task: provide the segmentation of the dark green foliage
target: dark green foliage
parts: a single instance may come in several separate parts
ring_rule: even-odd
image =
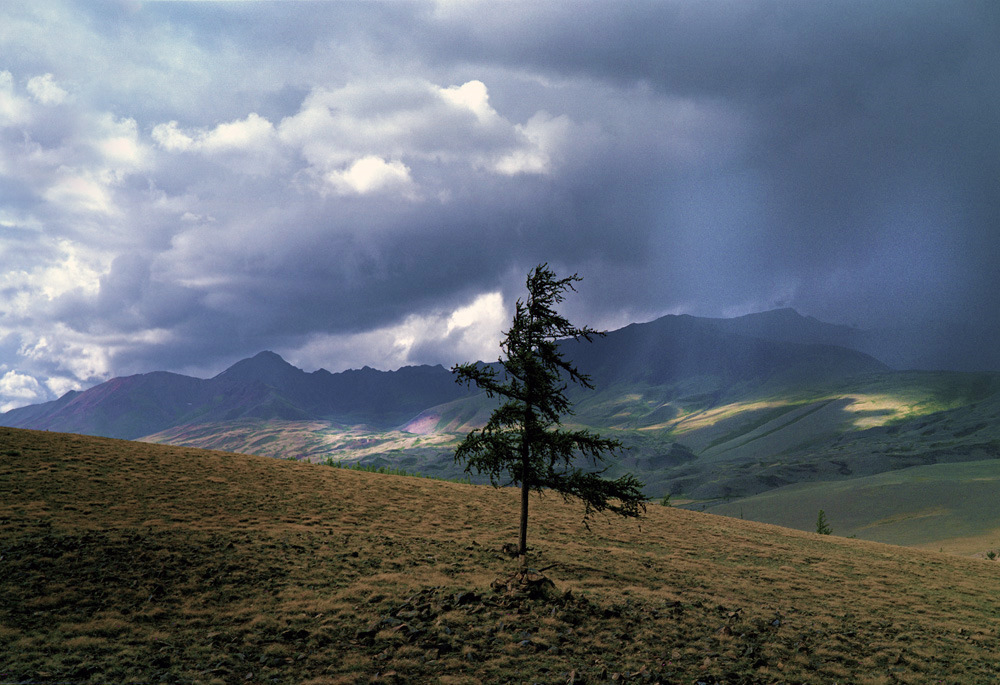
[[[566,498],[576,497],[585,504],[584,521],[594,512],[608,511],[626,517],[638,517],[645,508],[645,497],[641,494],[642,483],[629,473],[612,481],[602,478],[604,455],[622,449],[620,441],[602,438],[589,430],[566,430],[561,427],[561,416],[573,413],[565,392],[570,381],[592,389],[589,378],[563,357],[559,344],[566,339],[583,339],[587,341],[602,333],[586,327],[575,327],[553,308],[564,300],[565,290],[575,290],[573,283],[582,279],[575,275],[559,279],[544,263],[531,271],[527,279],[528,299],[517,301],[512,325],[501,344],[503,354],[498,367],[471,363],[457,365],[452,369],[460,383],[475,384],[489,395],[503,400],[483,428],[470,432],[455,452],[455,461],[466,463],[466,471],[488,475],[493,486],[520,484],[522,492],[519,552],[523,563],[526,549],[527,508],[529,491],[555,490]],[[576,465],[581,457],[590,461],[596,470],[584,470]]]
[[[823,535],[829,535],[832,533],[832,529],[827,522],[825,512],[821,509],[818,513],[816,528],[816,533]]]

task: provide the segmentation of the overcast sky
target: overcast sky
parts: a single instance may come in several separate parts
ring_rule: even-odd
[[[611,328],[673,312],[723,317],[787,306],[824,320],[866,327],[946,321],[1000,329],[1000,3],[955,0],[567,2],[53,2],[0,3],[0,409],[46,400],[115,376],[162,369],[210,377],[236,360],[270,348],[307,371],[493,359],[528,270],[541,261],[585,279],[564,309],[575,323]]]

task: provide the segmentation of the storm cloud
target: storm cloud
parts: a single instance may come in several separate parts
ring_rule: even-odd
[[[0,23],[0,410],[44,400],[113,376],[164,369],[206,376],[266,348],[309,370],[495,359],[497,344],[528,269],[542,261],[585,278],[566,310],[577,323],[609,328],[671,312],[726,317],[785,305],[834,323],[918,331],[963,330],[981,346],[995,346],[1000,243],[1000,12],[992,2],[557,2],[533,3],[147,2],[90,3],[81,1],[3,6]]]

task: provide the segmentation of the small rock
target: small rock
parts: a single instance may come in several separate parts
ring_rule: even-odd
[[[454,596],[454,605],[460,606],[477,602],[481,599],[476,593],[459,591]]]

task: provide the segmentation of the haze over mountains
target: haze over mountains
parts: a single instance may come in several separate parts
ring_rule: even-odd
[[[867,334],[848,327],[830,325],[785,309],[731,319],[667,316],[648,323],[630,325],[589,342],[566,341],[566,355],[594,380],[595,390],[569,389],[576,411],[565,423],[592,428],[621,440],[629,449],[610,467],[609,475],[629,470],[641,477],[651,498],[669,494],[709,504],[753,496],[798,483],[827,483],[930,465],[991,460],[1000,457],[1000,374],[945,371],[899,371],[863,351]],[[160,372],[114,379],[85,391],[69,393],[56,401],[15,409],[0,416],[0,424],[318,461],[326,459],[400,468],[448,478],[463,475],[452,456],[463,433],[483,423],[496,403],[477,391],[457,385],[450,371],[440,366],[407,367],[389,372],[366,368],[338,373],[299,370],[272,352],[262,352],[207,380]]]

